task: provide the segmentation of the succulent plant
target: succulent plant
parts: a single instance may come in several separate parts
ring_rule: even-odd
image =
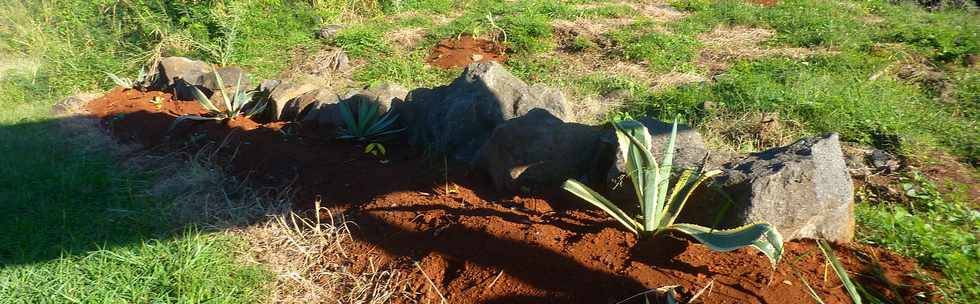
[[[564,189],[608,213],[630,231],[644,237],[652,237],[668,231],[677,231],[691,236],[711,249],[724,252],[750,246],[760,251],[768,257],[773,266],[777,264],[783,252],[782,238],[778,231],[768,223],[758,222],[727,230],[720,230],[693,224],[675,223],[690,196],[697,187],[707,179],[720,173],[720,171],[686,170],[681,174],[674,187],[670,189],[670,181],[674,150],[677,133],[676,118],[662,163],[658,164],[650,152],[651,136],[643,124],[633,120],[624,120],[613,123],[622,155],[627,161],[627,172],[640,202],[642,214],[639,221],[630,216],[609,200],[576,180],[567,180],[564,184]]]

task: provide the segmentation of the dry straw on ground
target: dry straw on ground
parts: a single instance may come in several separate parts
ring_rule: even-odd
[[[824,51],[805,48],[781,47],[766,47],[761,44],[773,37],[774,33],[768,29],[742,26],[719,26],[710,32],[702,34],[697,37],[703,46],[702,50],[697,61],[701,67],[708,69],[710,75],[715,75],[727,69],[733,63],[739,60],[771,56],[783,56],[798,59],[805,58],[815,53]]]
[[[108,154],[119,160],[124,169],[150,173],[159,177],[140,194],[170,202],[161,212],[172,216],[166,219],[178,226],[192,225],[205,231],[238,236],[249,244],[237,253],[243,263],[257,263],[276,275],[271,287],[272,292],[271,303],[386,303],[396,298],[410,296],[405,290],[407,280],[411,275],[396,270],[377,268],[355,271],[349,268],[350,252],[344,249],[352,240],[349,229],[355,225],[342,215],[317,206],[320,214],[297,214],[291,210],[293,191],[288,185],[274,189],[256,189],[228,174],[214,164],[220,153],[228,153],[229,148],[223,144],[207,147],[192,154],[177,152],[163,154],[143,149],[139,146],[119,144],[100,126],[98,119],[87,114],[84,104],[102,94],[81,94],[68,98],[53,109],[59,125],[70,137],[70,143],[86,153]]]

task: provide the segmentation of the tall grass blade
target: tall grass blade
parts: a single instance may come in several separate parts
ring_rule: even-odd
[[[818,245],[821,251],[830,262],[836,274],[843,284],[849,296],[855,304],[861,304],[862,300],[857,287],[851,280],[843,266],[834,253],[833,250],[827,242],[823,240],[818,240]]]

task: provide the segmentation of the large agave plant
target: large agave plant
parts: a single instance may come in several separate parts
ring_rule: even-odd
[[[605,211],[631,231],[643,237],[651,237],[671,230],[686,233],[713,250],[724,252],[750,246],[760,251],[769,258],[773,266],[777,265],[783,250],[782,237],[774,227],[767,223],[759,222],[728,230],[718,230],[693,224],[674,223],[691,194],[705,180],[720,173],[720,171],[685,170],[680,176],[673,189],[669,189],[677,127],[676,118],[663,160],[659,165],[651,154],[650,149],[652,139],[645,126],[636,121],[627,120],[614,123],[620,150],[627,162],[627,173],[632,182],[641,207],[642,214],[639,221],[626,213],[606,198],[576,180],[567,180],[564,184],[564,189]]]
[[[345,125],[338,135],[337,139],[353,139],[361,141],[375,141],[385,136],[401,132],[405,128],[393,129],[394,123],[398,118],[398,114],[391,111],[381,114],[379,105],[370,102],[362,101],[357,104],[358,111],[356,117],[347,102],[341,102],[339,106],[341,117]]]
[[[237,90],[230,98],[225,89],[220,90],[222,101],[222,108],[217,107],[204,93],[197,88],[193,88],[193,93],[196,99],[208,112],[207,116],[195,115],[184,115],[177,118],[170,127],[172,129],[185,120],[223,120],[233,118],[239,115],[250,117],[260,113],[265,109],[268,103],[265,99],[258,98],[255,105],[248,107],[252,102],[253,91],[248,92],[239,89],[241,84],[241,75],[240,75],[234,87]],[[224,82],[218,73],[214,73],[215,79],[219,88],[224,88]]]

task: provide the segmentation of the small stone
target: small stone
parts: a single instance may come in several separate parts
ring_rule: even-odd
[[[343,26],[339,25],[326,25],[322,27],[318,32],[318,36],[320,39],[329,40],[334,38],[339,31],[343,29]]]
[[[471,57],[472,61],[477,62],[483,59],[483,56],[480,54],[473,54]]]

